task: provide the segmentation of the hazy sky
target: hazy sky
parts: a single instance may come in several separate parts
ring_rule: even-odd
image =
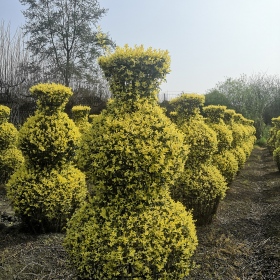
[[[167,77],[167,82],[161,85],[162,91],[171,93],[190,92],[204,93],[215,86],[218,82],[223,81],[228,77],[236,78],[243,74],[267,73],[269,75],[280,75],[280,0],[163,0],[98,0],[101,6],[109,10],[100,23],[100,25],[104,32],[108,32],[117,45],[122,46],[127,43],[131,46],[142,44],[146,47],[168,50],[171,57],[171,72]],[[24,18],[20,11],[25,8],[16,0],[0,0],[0,19],[11,23],[12,30],[24,23]]]

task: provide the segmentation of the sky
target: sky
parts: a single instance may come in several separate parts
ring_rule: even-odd
[[[205,94],[218,83],[225,81],[227,77],[237,78],[244,74],[249,76],[260,73],[280,76],[280,0],[155,0],[99,0],[100,6],[109,10],[99,23],[103,31],[109,34],[115,43],[120,46],[127,44],[132,47],[136,45],[142,45],[156,49],[168,50],[171,57],[171,73],[167,75],[167,81],[161,85],[161,92],[174,95],[184,92]],[[20,4],[18,0],[0,0],[0,19],[6,23],[10,23],[12,32],[23,25],[25,20],[21,12],[25,7]]]

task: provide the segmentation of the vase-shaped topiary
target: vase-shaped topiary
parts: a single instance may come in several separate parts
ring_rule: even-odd
[[[216,134],[205,122],[200,112],[205,100],[204,96],[196,94],[184,94],[170,101],[170,104],[173,109],[171,113],[171,118],[178,126],[184,134],[185,141],[190,147],[190,152],[186,161],[184,173],[181,175],[176,184],[171,190],[171,194],[174,199],[183,203],[187,209],[192,209],[195,221],[199,225],[204,225],[211,222],[216,212],[219,201],[224,197],[227,188],[225,180],[217,168],[212,163],[212,156],[216,153],[218,144]]]
[[[94,196],[75,213],[68,225],[65,242],[65,246],[82,279],[183,279],[189,272],[191,265],[190,258],[196,248],[197,242],[194,224],[190,212],[186,211],[182,204],[174,202],[169,195],[169,187],[183,170],[189,147],[183,143],[183,135],[165,115],[158,105],[156,97],[159,83],[169,70],[169,57],[166,52],[140,47],[130,48],[126,46],[118,49],[113,54],[100,58],[99,62],[110,84],[114,97],[109,103],[106,111],[95,117],[90,131],[83,135],[79,163],[94,187]]]
[[[29,228],[37,232],[56,231],[60,231],[65,227],[67,219],[69,219],[77,207],[84,201],[87,192],[85,182],[85,177],[81,171],[74,167],[73,161],[80,138],[80,134],[78,129],[72,120],[63,111],[65,104],[72,93],[71,89],[61,85],[53,84],[41,84],[31,87],[30,91],[37,100],[37,111],[24,124],[20,130],[19,135],[19,145],[26,160],[24,165],[12,176],[7,185],[7,193],[14,207],[16,213]]]
[[[18,136],[18,132],[14,125],[8,122],[10,115],[10,108],[4,105],[0,105],[0,184],[6,183],[10,176],[23,164],[24,160],[23,156],[21,152],[17,147]]]

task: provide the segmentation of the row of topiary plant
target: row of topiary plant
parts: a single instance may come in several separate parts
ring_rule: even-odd
[[[170,117],[177,125],[181,129],[185,136],[185,141],[190,147],[190,152],[187,159],[184,172],[172,189],[172,197],[185,205],[187,209],[192,209],[197,224],[202,225],[212,222],[213,216],[216,212],[219,201],[225,196],[227,188],[234,178],[240,168],[242,168],[246,160],[252,151],[255,140],[253,122],[244,118],[242,115],[238,114],[233,110],[228,109],[224,106],[211,105],[203,108],[205,99],[203,95],[193,94],[185,94],[175,99],[171,100],[170,105],[171,110]]]
[[[54,84],[39,84],[29,89],[37,101],[37,111],[19,130],[18,145],[26,160],[13,174],[7,184],[7,194],[13,205],[16,213],[28,227],[37,232],[54,231],[66,231],[64,245],[81,279],[184,279],[192,266],[191,257],[197,245],[194,216],[199,224],[210,222],[220,200],[225,194],[227,187],[252,150],[254,140],[252,123],[233,111],[221,106],[209,106],[200,111],[205,97],[196,94],[184,95],[172,101],[173,111],[169,118],[158,104],[157,95],[160,83],[169,71],[170,59],[167,52],[150,48],[146,50],[142,46],[133,48],[126,46],[98,60],[110,85],[113,97],[100,115],[94,117],[88,122],[89,107],[81,106],[74,107],[72,111],[75,123],[63,112],[66,102],[72,93],[69,88]]]
[[[275,161],[277,165],[279,172],[280,170],[280,116],[276,118],[272,118],[271,123],[272,123],[272,127],[270,129],[269,133],[269,137],[267,141],[267,146],[270,153],[272,154]]]

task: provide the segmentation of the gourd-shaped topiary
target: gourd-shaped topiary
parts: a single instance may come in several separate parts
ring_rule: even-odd
[[[206,119],[207,124],[217,133],[218,146],[218,150],[213,157],[213,164],[217,166],[217,167],[225,178],[228,184],[233,180],[238,170],[238,162],[234,155],[233,155],[231,151],[233,138],[232,132],[223,121],[225,110],[226,112],[226,106],[216,105],[210,105],[203,108],[204,115]]]
[[[74,214],[68,225],[65,241],[65,246],[82,279],[183,279],[190,271],[190,258],[196,248],[197,240],[192,215],[186,211],[182,204],[174,202],[169,195],[169,187],[183,170],[189,147],[183,144],[183,135],[163,112],[157,102],[158,85],[169,70],[169,57],[166,52],[152,49],[145,50],[142,46],[133,48],[117,48],[113,54],[100,58],[99,62],[110,84],[114,98],[109,103],[106,111],[95,117],[90,131],[83,135],[79,163],[94,187],[95,195]]]
[[[20,130],[19,135],[19,145],[26,160],[25,164],[12,176],[7,185],[7,194],[13,204],[16,214],[21,217],[23,223],[36,232],[55,231],[61,231],[74,211],[84,200],[87,192],[85,182],[85,176],[81,171],[74,167],[72,161],[76,151],[80,138],[80,134],[78,129],[72,120],[63,111],[65,104],[72,93],[71,89],[61,85],[53,84],[39,84],[31,87],[30,91],[37,100],[37,111],[24,124]]]
[[[196,94],[184,94],[170,101],[170,105],[172,106],[174,111],[171,113],[171,117],[182,131],[185,136],[185,141],[190,147],[190,152],[187,160],[185,164],[185,170],[178,180],[176,185],[172,188],[171,193],[173,198],[183,203],[187,209],[192,209],[194,217],[199,225],[207,224],[211,222],[213,217],[216,212],[219,201],[224,197],[227,188],[226,183],[224,178],[216,167],[212,165],[212,157],[217,150],[217,140],[216,133],[205,123],[203,118],[200,113],[200,109],[203,105],[205,100],[204,96]]]
[[[21,152],[17,147],[18,133],[17,129],[15,128],[13,124],[8,122],[10,114],[10,108],[4,105],[0,105],[0,175],[0,183],[6,183],[10,176],[23,164],[24,160],[23,156]]]

